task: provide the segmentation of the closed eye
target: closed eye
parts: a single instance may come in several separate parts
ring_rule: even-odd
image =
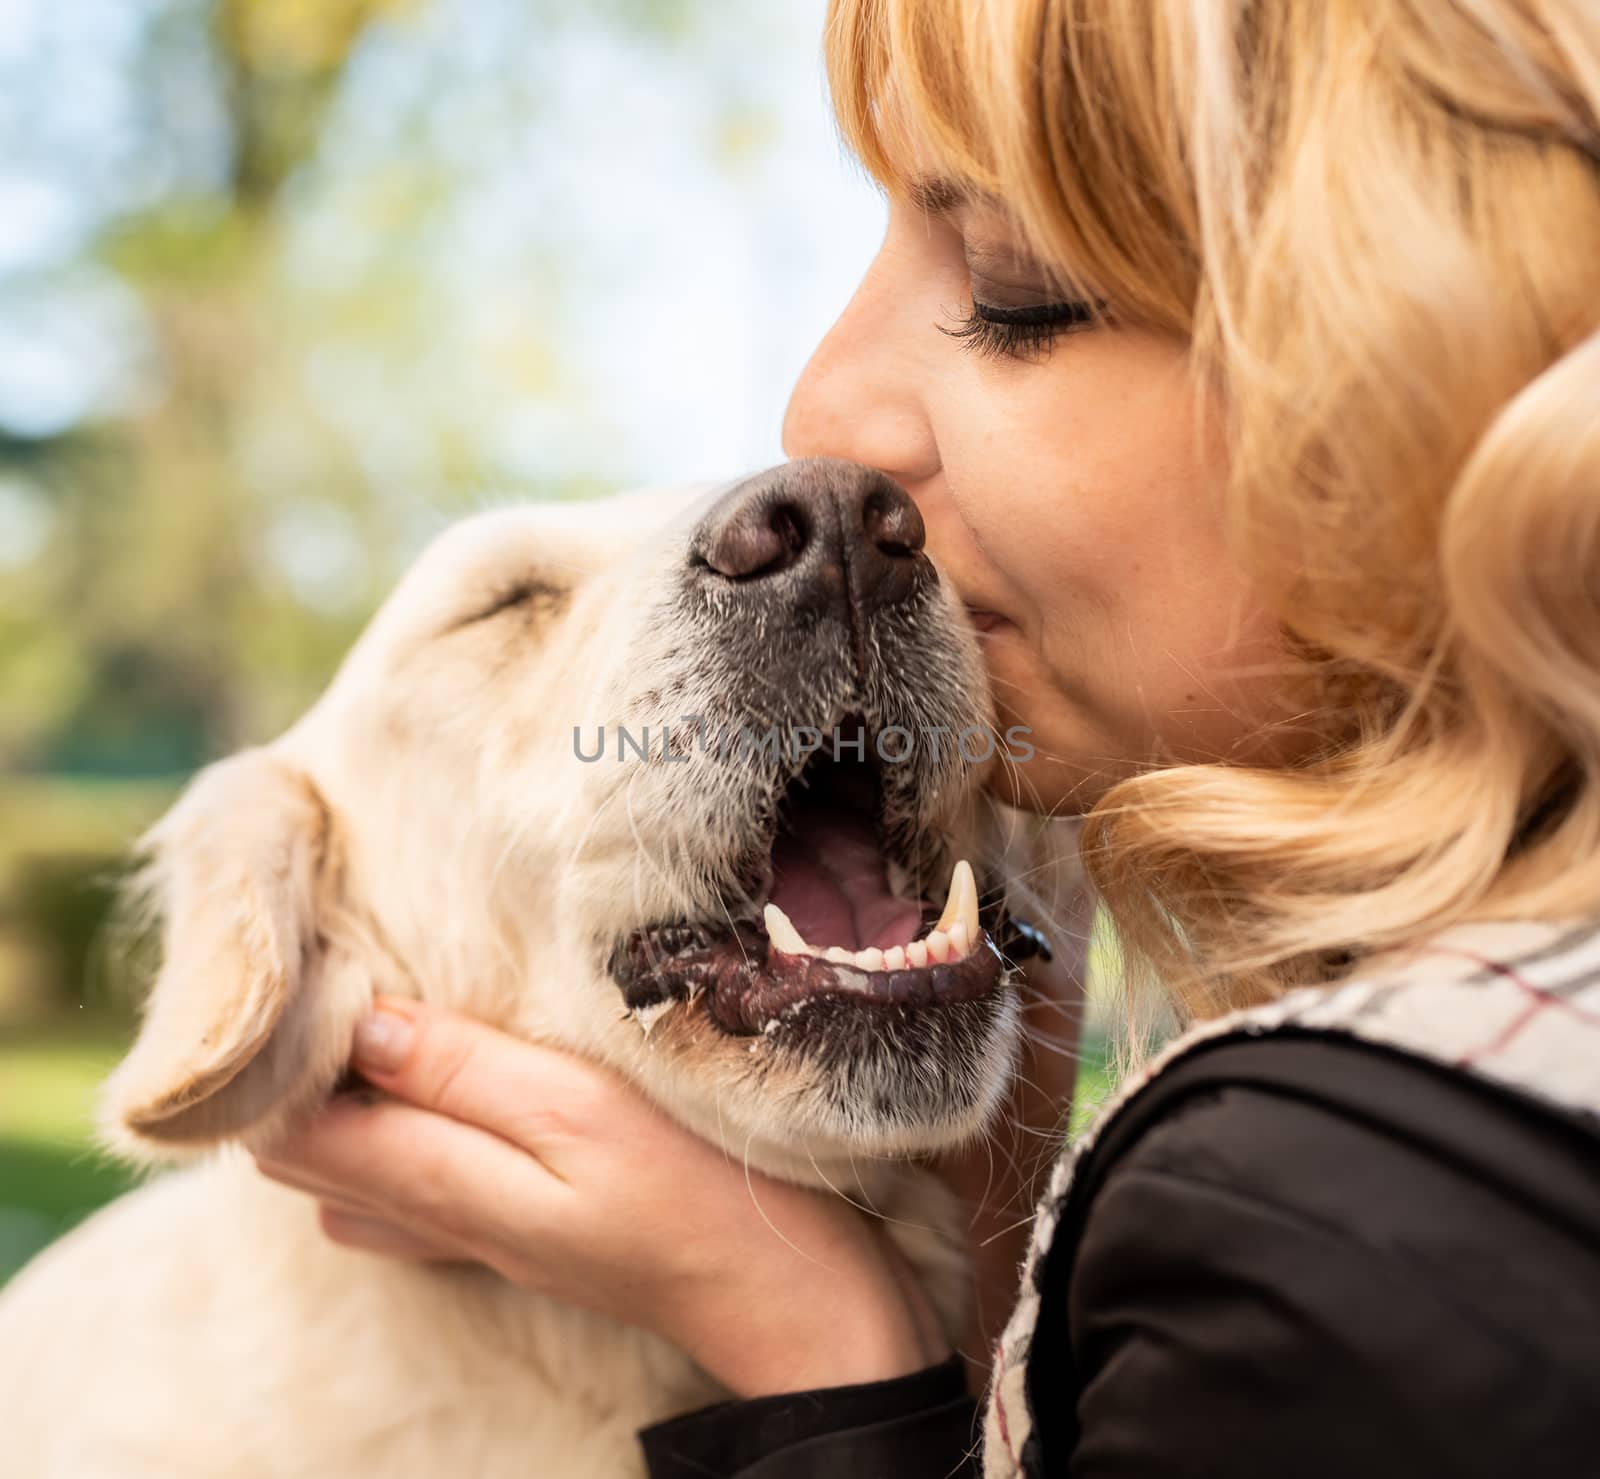
[[[972,310],[952,325],[937,325],[942,332],[984,357],[1027,359],[1043,357],[1059,336],[1093,327],[1101,320],[1105,305],[1074,301],[1015,306],[994,305],[974,300]]]
[[[452,624],[448,631],[455,631],[482,623],[504,614],[526,608],[530,613],[543,617],[556,617],[565,610],[571,595],[569,588],[536,576],[527,576],[519,578],[502,589],[480,608]]]

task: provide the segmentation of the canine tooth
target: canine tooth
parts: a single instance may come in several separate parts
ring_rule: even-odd
[[[930,963],[947,963],[951,958],[950,940],[942,930],[937,929],[926,937],[925,943]]]
[[[905,956],[910,965],[919,968],[925,968],[929,963],[929,953],[927,944],[925,940],[913,940],[905,946]]]
[[[884,968],[891,971],[901,970],[905,968],[908,954],[904,948],[897,946],[884,951]]]
[[[824,959],[834,964],[855,964],[854,954],[840,946],[828,947],[824,954]]]
[[[875,947],[868,947],[856,952],[854,958],[857,965],[864,970],[873,971],[880,971],[884,969],[885,960],[884,951]]]
[[[764,910],[764,919],[769,939],[773,947],[786,954],[799,955],[814,953],[782,910],[776,904],[768,903]]]
[[[947,931],[958,921],[965,924],[969,941],[976,939],[980,929],[977,893],[973,871],[968,860],[962,859],[956,863],[952,873],[947,900],[942,914],[935,927],[936,930]]]
[[[952,959],[962,959],[969,953],[970,944],[967,926],[963,920],[957,920],[947,931],[951,947]]]

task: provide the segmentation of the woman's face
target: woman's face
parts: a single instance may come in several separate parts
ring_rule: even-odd
[[[1041,323],[1066,316],[1000,211],[933,182],[892,196],[886,238],[854,297],[814,354],[792,395],[783,432],[787,456],[840,456],[883,469],[915,496],[928,528],[928,549],[973,614],[987,658],[1002,725],[1027,725],[1037,756],[1020,769],[1015,800],[1043,811],[1085,811],[1115,781],[1150,764],[1259,757],[1272,662],[1281,655],[1273,624],[1254,603],[1225,551],[1219,499],[1223,463],[1218,437],[1198,434],[1181,342],[1139,331]],[[967,325],[965,339],[944,331]]]

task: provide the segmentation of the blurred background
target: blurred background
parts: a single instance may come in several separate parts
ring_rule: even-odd
[[[274,735],[313,698],[381,595],[424,541],[453,517],[503,498],[580,498],[629,484],[732,474],[775,461],[787,389],[877,246],[883,203],[841,150],[826,108],[819,0],[0,0],[0,1277],[126,1182],[88,1143],[88,1103],[131,1031],[102,925],[126,846],[206,760]]]

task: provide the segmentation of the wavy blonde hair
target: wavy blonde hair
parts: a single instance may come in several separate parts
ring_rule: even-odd
[[[1108,318],[1187,340],[1200,401],[1221,406],[1231,457],[1223,511],[1243,565],[1278,620],[1312,700],[1312,753],[1277,769],[1224,763],[1153,768],[1115,785],[1087,817],[1083,853],[1130,961],[1151,971],[1186,1014],[1205,1015],[1353,971],[1363,955],[1465,919],[1581,916],[1600,909],[1600,71],[1600,11],[1588,0],[832,0],[826,42],[836,112],[855,152],[890,185],[905,167],[886,120],[908,119],[942,171],[1005,202],[1032,249],[1069,285],[1108,304]]]

